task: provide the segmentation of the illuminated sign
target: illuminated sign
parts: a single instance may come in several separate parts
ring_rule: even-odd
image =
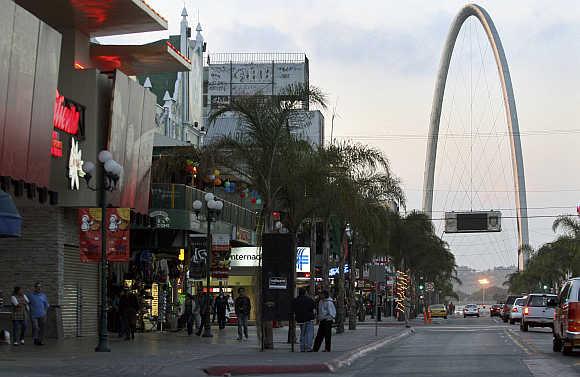
[[[78,110],[76,105],[68,102],[57,90],[56,94],[56,98],[54,106],[54,116],[53,120],[54,128],[65,132],[72,135],[76,135],[79,131],[81,115],[81,111]]]
[[[58,132],[54,131],[53,130],[52,135],[51,155],[55,157],[62,157],[63,153],[62,148],[62,141],[60,140]]]
[[[71,149],[69,159],[69,176],[71,183],[71,190],[79,190],[80,186],[79,177],[81,178],[86,175],[82,169],[83,164],[82,157],[82,152],[79,148],[78,143],[73,137],[71,143]]]

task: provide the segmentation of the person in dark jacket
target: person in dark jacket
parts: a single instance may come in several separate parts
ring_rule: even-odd
[[[124,321],[124,326],[125,340],[134,339],[135,335],[137,318],[137,314],[139,310],[139,305],[137,297],[134,293],[130,293],[126,291],[120,298],[119,307],[122,317]]]
[[[240,287],[238,291],[239,296],[235,299],[235,311],[237,316],[238,322],[238,340],[240,341],[243,339],[242,336],[243,334],[247,340],[248,338],[248,323],[249,315],[251,311],[251,303],[249,298],[245,294],[245,289]]]
[[[299,290],[298,297],[293,300],[293,311],[295,315],[296,324],[297,322],[300,327],[300,352],[308,352],[312,350],[314,335],[314,325],[316,305],[314,300],[309,296],[308,296],[305,288],[300,288]]]
[[[217,314],[219,327],[220,331],[224,329],[226,324],[226,311],[230,311],[229,310],[228,298],[224,294],[222,290],[219,295],[215,300],[214,309]]]

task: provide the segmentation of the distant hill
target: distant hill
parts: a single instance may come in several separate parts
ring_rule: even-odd
[[[514,273],[518,269],[514,266],[504,267],[497,267],[492,270],[482,271],[478,271],[466,266],[460,266],[457,270],[461,284],[454,282],[454,291],[458,293],[461,303],[465,300],[473,302],[480,303],[482,299],[482,288],[478,281],[483,278],[487,279],[490,283],[487,287],[486,292],[486,303],[494,303],[498,300],[503,300],[507,294],[507,288],[503,284],[507,279],[508,275]]]

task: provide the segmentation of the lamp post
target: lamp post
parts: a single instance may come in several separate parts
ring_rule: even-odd
[[[211,270],[210,266],[211,260],[211,222],[216,221],[217,217],[223,208],[223,202],[216,199],[212,193],[206,193],[204,197],[205,201],[207,228],[207,242],[206,265],[206,285],[207,289],[206,298],[206,306],[204,316],[204,323],[205,321],[204,331],[202,337],[212,337],[210,318],[210,297],[211,285],[210,287]],[[204,205],[200,200],[195,200],[193,203],[193,208],[198,218]]]
[[[487,278],[483,278],[478,280],[479,284],[482,286],[482,305],[485,305],[485,294],[486,286],[490,283],[488,279]]]
[[[87,161],[83,163],[82,169],[85,174],[84,178],[89,189],[99,192],[101,212],[101,247],[100,270],[101,297],[100,308],[100,319],[98,333],[98,344],[95,349],[96,352],[110,352],[108,341],[107,311],[108,307],[107,282],[108,275],[107,254],[106,238],[107,234],[106,223],[106,210],[107,206],[106,191],[112,192],[117,188],[117,184],[123,170],[122,166],[114,160],[112,154],[107,150],[102,150],[98,155],[98,160],[103,166],[100,177],[100,182],[94,187],[90,187],[90,181],[95,172],[95,165],[92,161]]]
[[[347,238],[348,243],[348,247],[349,279],[349,300],[350,304],[349,317],[349,330],[356,330],[356,314],[355,310],[356,308],[354,276],[355,268],[355,259],[353,255],[353,237],[354,233],[350,225],[351,224],[347,224],[345,230],[345,234]]]

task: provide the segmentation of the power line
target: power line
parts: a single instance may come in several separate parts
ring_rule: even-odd
[[[472,135],[469,133],[451,133],[441,134],[441,133],[436,136],[431,136],[423,134],[387,134],[389,135],[381,134],[369,134],[363,135],[359,134],[349,135],[338,135],[334,138],[344,138],[362,140],[387,140],[391,139],[396,140],[408,139],[427,140],[431,139],[435,137],[442,138],[471,139]],[[555,136],[576,134],[580,134],[580,129],[562,129],[558,130],[546,130],[526,131],[522,131],[515,133],[507,131],[503,132],[487,133],[479,133],[478,136],[491,137],[505,137],[514,135],[515,136]]]

